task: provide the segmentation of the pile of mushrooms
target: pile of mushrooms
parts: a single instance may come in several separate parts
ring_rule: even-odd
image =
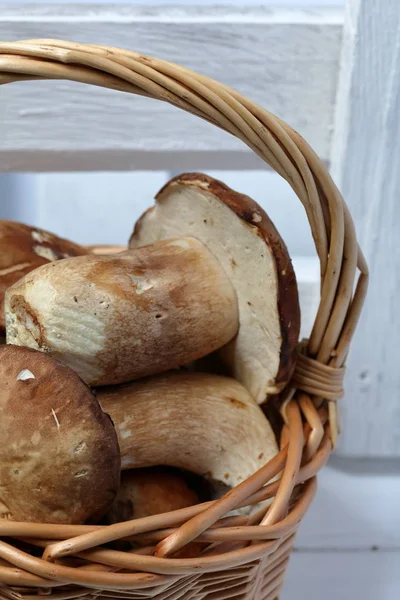
[[[3,444],[0,450],[0,518],[55,523],[116,522],[190,506],[204,499],[204,490],[214,498],[247,478],[278,452],[275,435],[260,405],[284,389],[293,373],[300,321],[296,281],[287,249],[267,215],[253,200],[202,174],[186,174],[169,181],[156,197],[156,204],[138,219],[127,250],[119,247],[82,247],[43,231],[16,223],[0,222],[0,303],[4,303],[5,345],[0,346],[0,434]],[[205,486],[194,486],[189,473],[199,475]]]

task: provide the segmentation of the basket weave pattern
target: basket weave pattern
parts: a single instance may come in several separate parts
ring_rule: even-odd
[[[168,62],[121,49],[51,40],[33,40],[15,43],[0,43],[0,84],[37,79],[64,79],[113,89],[162,100],[204,119],[239,138],[288,182],[304,205],[321,265],[321,301],[310,339],[300,345],[296,370],[281,409],[284,423],[281,433],[279,454],[252,476],[220,499],[172,512],[109,526],[49,525],[0,521],[0,597],[9,599],[45,597],[54,600],[87,597],[175,600],[274,599],[278,595],[297,528],[312,500],[316,489],[316,474],[328,458],[338,434],[337,402],[343,394],[344,364],[367,289],[368,269],[357,243],[353,223],[345,203],[321,161],[303,139],[283,121],[236,92],[213,80]],[[233,509],[257,503],[272,498],[268,507],[257,510],[250,515],[226,516]],[[106,543],[126,539],[141,542],[140,549],[125,551],[110,549]],[[201,542],[200,549],[194,556],[187,553],[191,541]]]

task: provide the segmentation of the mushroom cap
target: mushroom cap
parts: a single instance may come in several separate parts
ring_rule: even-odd
[[[0,221],[0,329],[5,327],[4,318],[4,295],[7,288],[31,271],[44,264],[60,259],[87,254],[88,250],[80,246],[46,231],[17,222],[9,221]]]
[[[88,520],[95,521],[102,517],[111,505],[118,489],[120,472],[120,458],[117,437],[110,417],[104,413],[92,392],[72,370],[45,354],[30,349],[8,345],[0,347],[0,480],[0,517],[12,520],[48,523],[83,523]]]
[[[156,205],[145,212],[137,222],[130,241],[130,247],[138,247],[156,242],[157,240],[185,236],[195,237],[208,247],[220,263],[233,284],[238,298],[240,327],[238,335],[218,352],[229,366],[231,374],[246,387],[259,404],[264,402],[269,395],[279,393],[289,381],[295,366],[295,354],[300,328],[300,313],[296,280],[287,248],[267,214],[249,197],[234,191],[221,182],[200,173],[188,173],[174,178],[167,183],[156,196]]]
[[[8,343],[30,347],[48,352],[76,371],[89,385],[97,386],[121,383],[177,367],[212,352],[226,343],[236,335],[239,324],[236,293],[228,277],[207,247],[195,238],[161,241],[154,245],[109,256],[86,255],[42,266],[15,283],[5,294],[5,306]]]
[[[108,522],[113,523],[140,518],[172,511],[191,506],[198,503],[199,499],[196,494],[188,485],[183,475],[167,468],[157,467],[144,469],[133,469],[122,472],[120,488],[113,504],[107,515]]]
[[[182,371],[171,372],[147,378],[124,385],[97,389],[97,397],[103,408],[112,417],[120,444],[122,469],[163,465],[181,468],[204,477],[208,480],[222,482],[232,487],[246,479],[274,456],[278,451],[276,440],[272,430],[261,409],[243,386],[234,379],[211,374]]]

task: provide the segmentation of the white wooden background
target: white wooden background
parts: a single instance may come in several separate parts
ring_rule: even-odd
[[[371,284],[367,303],[349,361],[347,384],[347,398],[344,404],[344,420],[351,419],[356,427],[356,414],[363,419],[355,437],[349,426],[343,433],[340,450],[343,454],[371,456],[400,456],[400,374],[398,352],[400,341],[400,320],[397,311],[397,300],[400,289],[400,245],[399,241],[400,223],[400,11],[399,0],[352,0],[348,12],[342,50],[342,66],[338,88],[335,129],[331,154],[332,160],[332,172],[349,205],[357,226],[359,238],[371,270]]]
[[[15,7],[3,8],[0,24],[0,39],[19,39],[41,37],[69,38],[74,40],[139,49],[143,52],[178,62],[184,59],[184,64],[230,85],[281,115],[302,132],[323,158],[328,159],[340,45],[342,15],[338,9],[276,10],[267,7],[251,8],[192,7],[190,2],[183,7],[126,6],[89,6],[52,3],[48,5],[28,5],[16,13]],[[4,106],[1,132],[0,161],[4,170],[25,170],[27,165],[36,170],[88,170],[175,169],[232,168],[234,158],[234,168],[263,168],[263,163],[237,139],[189,114],[163,103],[118,92],[67,82],[29,82],[29,104],[26,100],[27,88],[25,83],[6,86],[2,92]],[[28,161],[31,152],[35,152],[35,160]]]
[[[174,60],[227,82],[279,114],[298,129],[330,165],[351,209],[373,274],[368,302],[349,362],[346,399],[343,403],[345,422],[338,454],[320,476],[319,494],[300,531],[282,599],[332,600],[353,598],[394,600],[400,597],[400,462],[400,377],[396,359],[400,338],[396,301],[399,288],[399,181],[400,65],[400,6],[397,0],[351,0],[344,16],[339,6],[299,9],[300,0],[273,3],[297,5],[292,10],[249,7],[249,2],[232,1],[229,8],[194,7],[191,1],[177,8],[135,2],[136,6],[78,6],[62,4],[0,7],[0,38],[59,37],[125,46]],[[146,203],[170,170],[205,169],[253,196],[266,207],[287,241],[299,270],[305,267],[298,255],[311,256],[313,251],[303,212],[286,186],[231,137],[169,107],[126,96],[59,82],[8,86],[0,89],[0,168],[6,171],[132,170],[136,173],[60,174],[29,176],[4,175],[0,180],[0,216],[36,222],[82,241],[117,241],[125,238],[131,222],[125,215],[132,202]],[[108,221],[107,204],[112,196],[113,212],[124,216]],[[306,4],[341,5],[341,1],[316,2]],[[235,169],[217,173],[209,169]],[[139,169],[153,170],[150,177]]]

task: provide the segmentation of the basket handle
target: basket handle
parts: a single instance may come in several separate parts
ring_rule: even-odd
[[[322,162],[300,135],[280,119],[230,88],[209,78],[169,62],[122,49],[54,40],[30,40],[22,42],[0,43],[0,84],[33,79],[63,79],[115,89],[164,101],[201,118],[239,138],[288,182],[302,202],[307,214],[321,266],[321,296],[319,308],[310,338],[300,352],[310,360],[302,360],[292,385],[299,388],[306,382],[316,404],[325,399],[329,400],[330,427],[334,441],[336,434],[336,400],[341,394],[341,380],[350,342],[356,327],[367,289],[368,279],[368,268],[357,242],[353,223],[346,205]],[[181,537],[179,545],[186,542],[189,524],[176,535]],[[287,461],[288,480],[292,470],[298,470],[300,463]],[[172,537],[165,545],[165,554],[178,546]],[[301,421],[294,403],[290,411],[296,413],[296,429],[300,430]],[[298,457],[299,435],[291,442],[297,444],[293,455]],[[359,271],[357,284],[353,293],[358,267]],[[331,368],[320,369],[320,364]]]

